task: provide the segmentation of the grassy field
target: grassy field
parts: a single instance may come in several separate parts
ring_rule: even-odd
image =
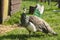
[[[16,29],[10,32],[7,32],[7,33],[3,35],[4,34],[1,35],[0,33],[0,40],[60,40],[60,12],[55,12],[52,10],[59,10],[55,5],[54,7],[55,3],[56,2],[52,2],[51,5],[49,5],[46,3],[40,3],[43,4],[45,6],[45,10],[43,15],[42,16],[43,19],[48,22],[53,29],[59,34],[56,36],[50,35],[52,36],[46,35],[45,34],[40,32],[36,33],[38,35],[32,35],[34,34],[30,35],[30,36],[29,38],[29,33],[28,32],[25,28],[23,29]],[[10,24],[19,23],[19,20],[21,12],[18,12],[12,16],[7,22],[4,23],[6,24]],[[21,6],[22,9],[24,6],[28,9],[30,5],[36,5],[36,2],[30,1],[32,2],[28,1],[23,1],[22,5]]]

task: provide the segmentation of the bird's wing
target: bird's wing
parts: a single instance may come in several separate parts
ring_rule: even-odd
[[[29,21],[33,23],[38,30],[42,30],[43,26],[42,28],[42,21],[38,20],[40,19],[34,16],[30,16]]]
[[[29,22],[28,26],[27,27],[28,30],[34,32],[38,31],[37,30],[35,26],[32,22]]]
[[[36,16],[30,16],[29,21],[31,21],[35,26],[38,30],[40,30],[45,33],[49,33],[48,32],[52,34],[56,34],[56,33],[50,26],[46,21]]]

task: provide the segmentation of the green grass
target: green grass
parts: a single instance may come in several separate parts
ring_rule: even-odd
[[[9,21],[5,21],[4,24],[5,25],[12,25],[16,23],[19,23],[20,19],[20,16],[21,12],[17,12],[11,16],[8,20]]]
[[[40,3],[43,4],[45,6],[45,10],[43,15],[42,16],[43,19],[48,22],[53,29],[59,34],[56,36],[51,35],[51,36],[43,34],[44,33],[38,32],[37,35],[32,35],[34,34],[30,35],[30,37],[28,37],[29,35],[28,31],[25,29],[16,29],[10,32],[5,33],[7,34],[1,35],[0,36],[0,40],[60,40],[60,12],[53,12],[53,10],[56,10],[54,9],[59,10],[60,10],[60,9],[58,9],[55,5],[54,7],[55,3],[56,2],[52,2],[50,6],[47,5],[47,3]],[[4,23],[6,24],[10,24],[19,23],[19,19],[20,15],[21,12],[16,13],[14,16],[13,16],[10,18],[11,19]],[[24,6],[24,4],[27,9],[28,9],[30,5],[36,5],[36,2],[30,1],[32,2],[28,1],[23,1],[21,8],[21,10]]]

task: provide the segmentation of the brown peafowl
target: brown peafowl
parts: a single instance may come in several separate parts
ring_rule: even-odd
[[[24,7],[24,11],[21,15],[21,25],[26,28],[29,32],[29,34],[32,32],[36,32],[37,30],[35,26],[32,22],[29,22],[29,16],[26,16],[26,9]]]
[[[38,32],[36,31],[42,32],[47,34],[50,33],[54,35],[56,35],[58,34],[54,31],[53,30],[47,22],[46,22],[42,19],[38,17],[33,15],[31,16],[26,16],[26,11],[25,9],[23,14],[22,12],[21,18],[21,22],[22,26],[23,26],[29,31],[29,35],[31,32]]]
[[[35,26],[37,30],[47,34],[50,33],[54,35],[56,35],[58,34],[54,31],[53,30],[47,22],[46,22],[42,19],[36,16],[30,16],[29,19],[29,21],[33,23]]]

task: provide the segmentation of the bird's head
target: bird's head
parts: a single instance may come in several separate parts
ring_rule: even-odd
[[[23,13],[26,13],[27,11],[27,9],[25,8],[23,8]]]

